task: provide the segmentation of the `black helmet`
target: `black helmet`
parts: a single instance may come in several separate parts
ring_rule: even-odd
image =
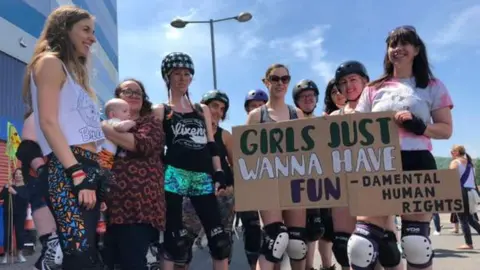
[[[361,76],[365,78],[369,81],[369,77],[366,69],[364,65],[361,63],[357,61],[351,60],[352,61],[347,61],[339,65],[340,66],[336,69],[335,76],[335,80],[337,84],[342,77],[352,74],[356,74]]]
[[[165,57],[162,62],[161,69],[163,79],[168,83],[169,79],[168,77],[174,68],[185,68],[189,70],[192,76],[195,74],[194,65],[192,59],[188,54],[181,52],[173,52],[165,56]]]
[[[312,80],[304,79],[300,81],[294,86],[292,93],[292,97],[296,105],[296,102],[298,98],[301,93],[307,90],[311,90],[314,91],[315,96],[319,97],[319,90],[317,86]]]
[[[223,92],[218,90],[212,90],[210,91],[209,91],[202,96],[201,103],[207,105],[212,101],[215,100],[222,102],[225,104],[225,111],[224,113],[226,114],[229,108],[229,99],[226,93]]]

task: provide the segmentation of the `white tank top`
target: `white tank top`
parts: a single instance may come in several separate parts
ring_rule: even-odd
[[[475,186],[474,171],[473,166],[466,181],[463,187],[468,188],[475,188]],[[457,169],[461,178],[466,169],[467,166],[460,161],[459,160],[455,160],[458,165]]]
[[[101,149],[101,145],[105,138],[101,127],[99,107],[82,87],[74,81],[64,64],[62,63],[66,76],[66,80],[60,92],[59,100],[58,119],[60,128],[67,141],[70,146],[90,143],[95,141],[98,153]],[[37,137],[37,141],[41,148],[44,155],[50,154],[52,150],[40,128],[38,113],[35,114],[35,129]],[[33,111],[38,112],[38,90],[35,83],[32,72],[30,79],[30,89],[32,96]]]

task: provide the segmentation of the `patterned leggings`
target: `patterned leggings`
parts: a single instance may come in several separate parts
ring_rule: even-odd
[[[88,210],[80,206],[76,196],[72,193],[73,180],[65,175],[65,168],[53,153],[49,155],[48,170],[49,195],[52,211],[56,220],[59,239],[64,254],[63,263],[63,269],[75,270],[86,269],[103,269],[100,263],[96,243],[96,225],[100,215],[99,202],[93,210]],[[96,153],[93,153],[77,147],[72,147],[72,151],[79,162],[83,164],[87,171],[98,169],[98,157]]]

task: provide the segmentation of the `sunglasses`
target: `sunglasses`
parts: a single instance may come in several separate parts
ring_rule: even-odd
[[[269,77],[269,81],[273,82],[277,82],[282,81],[282,83],[286,84],[290,82],[291,78],[292,77],[288,75],[282,76],[272,75],[270,76]]]
[[[122,88],[121,93],[127,97],[136,97],[141,98],[143,97],[143,93],[141,91],[133,90],[129,88],[125,88],[127,89],[123,89]]]

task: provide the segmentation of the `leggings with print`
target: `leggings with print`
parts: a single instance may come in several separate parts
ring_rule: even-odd
[[[79,205],[78,199],[73,193],[72,189],[73,185],[73,180],[65,175],[65,168],[53,153],[49,155],[48,168],[49,195],[52,211],[56,220],[59,239],[64,256],[63,261],[63,269],[75,270],[86,269],[103,269],[96,244],[96,225],[100,215],[99,206],[99,202],[93,209],[88,210]],[[77,147],[72,147],[72,151],[79,163],[82,163],[87,174],[91,170],[96,170],[99,168],[98,161],[98,155]]]
[[[205,231],[208,241],[210,252],[213,258],[217,260],[227,259],[230,254],[231,240],[223,225],[217,199],[214,192],[214,188],[211,176],[207,173],[193,172],[177,168],[167,165],[165,173],[165,196],[167,208],[166,215],[166,225],[164,239],[165,259],[172,261],[178,264],[185,264],[189,262],[189,252],[191,252],[191,239],[183,223],[182,215],[183,209],[183,198],[188,196]]]

